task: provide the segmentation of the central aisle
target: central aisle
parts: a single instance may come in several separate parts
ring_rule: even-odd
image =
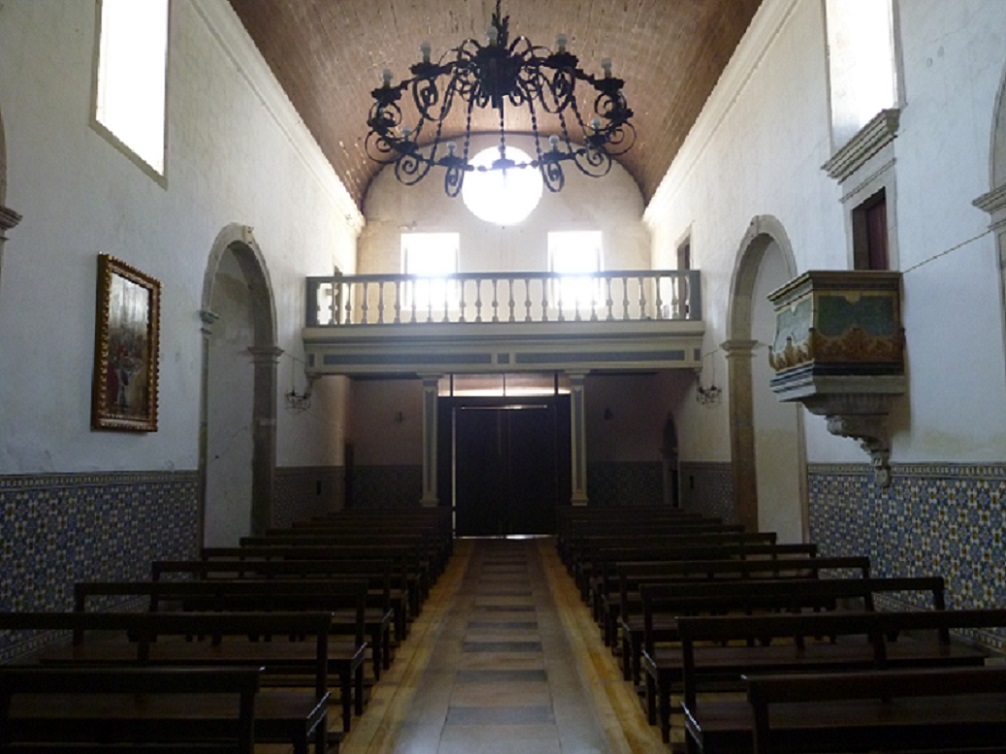
[[[379,683],[365,713],[339,748],[342,754],[597,754],[667,751],[655,730],[646,725],[639,705],[619,675],[615,661],[601,642],[555,552],[553,539],[461,539],[449,567],[434,589],[406,642],[400,647],[391,670]]]

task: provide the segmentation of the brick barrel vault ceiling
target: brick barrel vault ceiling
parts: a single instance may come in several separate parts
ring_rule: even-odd
[[[483,40],[495,0],[229,0],[237,14],[357,204],[361,205],[369,183],[380,166],[367,158],[364,147],[371,90],[379,83],[382,69],[391,68],[397,82],[420,57],[418,46],[424,39],[433,45],[434,57],[470,37]],[[636,146],[620,159],[636,180],[649,201],[762,0],[503,0],[502,12],[510,17],[511,39],[522,34],[538,45],[553,47],[557,32],[567,33],[570,51],[578,56],[584,69],[600,73],[599,59],[611,56],[616,75],[626,80],[624,93],[635,114]],[[508,119],[508,129],[529,130],[523,122]],[[490,131],[495,124],[490,116],[483,127]]]

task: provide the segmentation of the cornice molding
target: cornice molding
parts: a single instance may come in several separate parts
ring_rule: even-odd
[[[868,159],[894,140],[899,126],[900,110],[895,108],[883,110],[875,116],[847,143],[835,152],[833,156],[822,167],[830,177],[841,182],[864,165]]]
[[[4,231],[12,229],[19,224],[22,219],[22,215],[7,207],[0,205],[0,236],[2,236]]]
[[[193,0],[192,4],[209,29],[301,158],[306,166],[333,200],[355,233],[359,235],[365,223],[363,215],[285,93],[227,0]]]
[[[800,0],[774,0],[761,3],[739,45],[734,52],[667,172],[662,179],[644,211],[643,221],[652,227],[656,213],[669,206],[734,104],[738,96],[760,65],[762,59],[789,19]]]
[[[990,228],[995,229],[1006,227],[1006,184],[1005,184],[976,198],[972,203],[975,207],[989,214],[991,218]]]

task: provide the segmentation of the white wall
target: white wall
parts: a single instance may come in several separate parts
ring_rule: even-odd
[[[573,168],[566,168],[567,183],[562,191],[554,194],[545,189],[538,208],[523,223],[508,227],[495,226],[478,219],[468,211],[461,197],[449,198],[443,192],[443,177],[432,173],[416,186],[405,186],[398,183],[391,168],[384,168],[371,183],[364,204],[367,225],[359,240],[358,268],[360,273],[401,273],[400,234],[404,231],[450,231],[460,233],[460,272],[502,271],[542,271],[548,269],[547,232],[566,230],[602,230],[604,246],[604,268],[609,269],[649,269],[650,236],[642,222],[643,200],[639,187],[624,169],[615,163],[609,175],[599,179],[586,178]],[[472,137],[472,154],[492,144],[490,139]],[[533,153],[526,140],[518,136],[508,137],[508,142]]]
[[[892,461],[1001,461],[1006,451],[1006,386],[995,246],[987,229],[988,216],[971,206],[972,199],[989,190],[989,154],[994,105],[1006,62],[1006,4],[992,0],[914,0],[899,2],[905,102],[895,146],[896,206],[900,267],[904,274],[904,311],[910,384],[908,396],[895,403]],[[677,241],[691,229],[693,265],[703,272],[706,352],[726,339],[730,284],[745,229],[756,215],[770,215],[782,224],[791,243],[799,271],[849,267],[839,186],[820,167],[831,157],[823,3],[780,0],[764,4],[699,121],[645,213],[654,238],[654,266],[672,265]],[[683,460],[718,460],[728,444],[728,424],[724,419],[712,433],[705,414],[686,410],[679,426]],[[805,415],[808,462],[867,462],[855,442],[828,435],[823,418]]]
[[[279,347],[302,358],[298,342],[303,320],[304,276],[330,273],[334,265],[353,271],[358,213],[315,146],[290,110],[225,0],[194,0],[172,3],[168,85],[167,188],[162,188],[89,126],[97,4],[84,0],[15,0],[0,5],[0,102],[6,130],[8,158],[8,203],[25,216],[5,247],[0,304],[0,473],[129,469],[191,469],[197,466],[201,341],[199,316],[206,263],[216,235],[230,222],[252,226],[274,289]],[[108,252],[162,281],[159,432],[147,435],[90,431],[89,423],[97,253]],[[336,464],[341,443],[344,386],[330,383],[317,390],[312,415],[328,417],[324,423],[280,411],[277,458],[280,465]],[[279,392],[289,390],[289,356],[281,357]]]
[[[349,437],[354,444],[355,451],[354,462],[359,465],[393,466],[398,465],[419,465],[422,461],[423,419],[423,394],[421,380],[396,379],[392,380],[366,380],[354,382],[352,386],[352,413]]]

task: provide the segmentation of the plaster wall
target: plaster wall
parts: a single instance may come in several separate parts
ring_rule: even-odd
[[[397,466],[422,464],[423,406],[422,382],[418,380],[361,380],[352,383],[352,413],[350,438],[354,445],[356,466]]]
[[[660,378],[656,375],[615,375],[611,376],[589,376],[586,381],[584,395],[586,412],[587,456],[588,463],[601,462],[658,462],[662,460],[661,451],[663,431],[667,418],[666,396],[662,394]]]
[[[237,546],[240,537],[252,534],[251,525],[253,440],[252,433],[254,382],[254,369],[249,349],[253,344],[252,304],[247,284],[233,251],[222,254],[215,281],[212,309],[220,318],[214,325],[208,353],[210,381],[208,392],[207,478],[204,545],[209,546]]]
[[[460,234],[460,272],[504,271],[542,271],[548,269],[548,231],[579,230],[600,230],[603,235],[603,267],[610,270],[649,269],[650,236],[642,221],[643,199],[637,184],[623,168],[615,163],[609,175],[601,179],[586,178],[573,168],[566,168],[567,183],[562,191],[554,194],[545,189],[540,204],[523,223],[507,227],[492,225],[470,214],[461,197],[449,198],[444,194],[442,177],[432,174],[416,186],[405,186],[397,182],[392,168],[385,168],[375,177],[363,203],[367,224],[359,239],[358,269],[360,273],[399,273],[402,269],[400,238],[401,232],[456,232]],[[508,142],[533,155],[533,142],[526,137],[508,135]],[[472,136],[472,154],[493,144],[491,138]]]
[[[702,272],[704,320],[707,326],[702,381],[707,387],[715,370],[717,385],[726,389],[727,363],[721,345],[728,337],[727,325],[732,280],[746,229],[754,216],[767,215],[777,218],[787,231],[800,269],[807,267],[813,255],[816,266],[836,266],[845,259],[842,218],[837,186],[827,181],[819,166],[831,155],[823,21],[820,3],[797,2],[790,8],[780,29],[769,35],[770,45],[759,50],[759,37],[749,30],[744,43],[754,50],[739,65],[737,53],[702,116],[646,210],[645,219],[653,234],[654,267],[673,266],[677,247],[683,238],[690,235],[692,266]],[[729,461],[728,395],[724,394],[721,404],[709,409],[685,400],[679,420],[682,460]],[[765,22],[766,10],[763,6],[752,26]],[[726,93],[725,81],[737,88]]]
[[[765,249],[755,280],[752,305],[752,338],[759,342],[752,365],[752,393],[755,461],[758,502],[758,530],[778,532],[779,542],[799,542],[803,540],[803,508],[799,481],[802,473],[798,413],[804,409],[798,404],[784,403],[777,400],[769,385],[772,372],[766,356],[767,344],[776,331],[774,309],[766,296],[787,281],[786,265],[778,246],[773,242]]]
[[[976,197],[990,190],[990,150],[997,98],[1006,66],[1006,5],[990,0],[946,3],[935,0],[901,2],[900,7],[906,102],[895,147],[897,161],[899,246],[904,289],[903,314],[906,331],[910,386],[908,396],[896,405],[893,460],[908,462],[929,460],[995,462],[1006,458],[1006,403],[999,267],[995,238],[988,230],[989,215],[970,204]]]
[[[994,108],[1006,61],[1006,5],[989,0],[948,3],[937,0],[898,2],[905,101],[895,145],[896,187],[893,206],[898,225],[899,264],[904,274],[904,310],[910,383],[908,396],[894,402],[892,462],[1001,460],[1006,449],[1006,387],[995,243],[987,232],[988,216],[971,206],[972,199],[989,190],[989,150]],[[839,185],[820,168],[831,156],[823,3],[797,1],[764,4],[698,123],[645,213],[653,238],[654,267],[672,265],[677,244],[690,233],[693,266],[702,270],[707,353],[726,339],[731,280],[746,227],[757,214],[776,217],[789,236],[799,273],[809,269],[845,269],[851,266]],[[687,402],[679,420],[682,460],[722,461],[729,448],[726,410],[718,411],[712,432],[708,414]],[[805,413],[807,462],[864,463],[867,459],[855,442],[827,434],[824,419]]]
[[[303,358],[297,342],[304,315],[304,277],[355,268],[355,234],[361,218],[289,107],[225,0],[197,0],[172,4],[168,78],[166,182],[162,187],[89,126],[97,3],[36,0],[0,5],[0,99],[7,139],[8,199],[25,217],[6,247],[0,307],[0,474],[137,469],[191,469],[197,466],[201,345],[199,310],[208,255],[219,230],[232,222],[248,225],[263,252],[276,301],[280,389],[289,390],[291,356]],[[89,423],[97,253],[108,252],[162,281],[159,431],[149,434],[91,432]],[[325,417],[324,423],[280,410],[278,421],[278,464],[302,466],[336,464],[344,427],[344,386],[333,384],[317,389],[310,416]]]

